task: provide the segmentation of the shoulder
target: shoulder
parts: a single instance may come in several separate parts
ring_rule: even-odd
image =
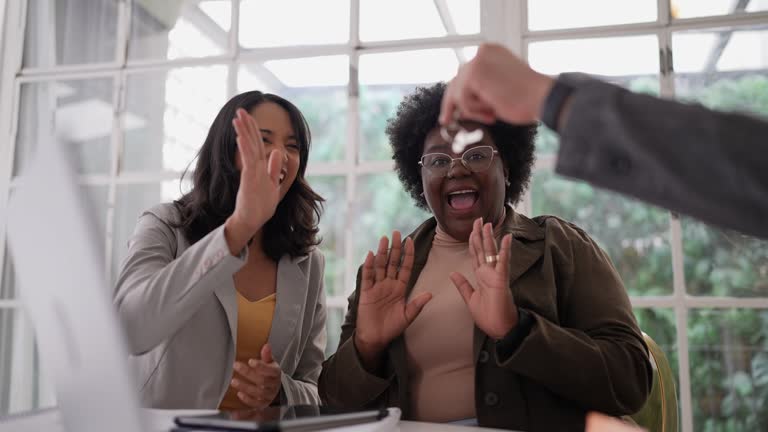
[[[149,239],[151,245],[160,241],[178,247],[177,243],[184,238],[184,234],[176,226],[180,218],[180,214],[174,203],[162,203],[154,206],[146,210],[139,216],[134,233],[134,238],[138,239],[143,238]]]
[[[180,219],[180,213],[174,202],[169,202],[158,204],[145,210],[140,217],[148,216],[148,215],[169,226],[175,225]]]
[[[600,259],[608,259],[607,255],[599,245],[585,230],[573,223],[556,216],[548,215],[542,215],[531,219],[540,226],[544,232],[544,240],[547,248],[552,250],[556,253],[569,257],[576,255],[582,255],[586,253],[598,255]]]
[[[545,238],[555,241],[580,242],[593,242],[592,238],[587,234],[585,230],[573,223],[559,217],[551,215],[540,215],[531,219],[540,226],[544,231]]]
[[[322,271],[324,267],[325,263],[325,259],[324,255],[320,249],[315,247],[307,254],[307,260],[311,268],[313,269]]]
[[[298,266],[305,276],[310,287],[321,287],[324,274],[325,260],[323,253],[316,247],[314,247],[305,255],[291,259]]]

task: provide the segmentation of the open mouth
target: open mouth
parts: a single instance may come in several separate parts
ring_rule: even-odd
[[[287,176],[287,171],[286,169],[282,169],[278,181],[279,179],[279,184],[282,184]]]
[[[468,189],[464,189],[448,193],[448,203],[451,208],[455,210],[464,211],[472,208],[477,202],[479,195],[476,190]]]

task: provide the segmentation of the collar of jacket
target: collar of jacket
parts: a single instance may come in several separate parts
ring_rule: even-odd
[[[544,229],[538,223],[523,215],[517,213],[508,205],[502,231],[504,235],[511,233],[513,237],[510,252],[511,259],[510,266],[510,289],[517,279],[539,260],[543,253]],[[414,241],[414,264],[411,276],[406,288],[406,298],[409,296],[414,287],[427,260],[435,234],[437,224],[436,219],[432,217],[423,223],[413,232],[409,235]],[[401,335],[391,343],[389,351],[393,365],[400,377],[407,377],[407,368],[404,337]],[[480,351],[488,338],[488,336],[475,326],[473,338],[473,352],[475,364],[477,363]],[[456,289],[450,285],[449,289]]]

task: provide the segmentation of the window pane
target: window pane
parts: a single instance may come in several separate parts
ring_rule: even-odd
[[[695,295],[733,296],[737,297],[768,296],[768,241],[761,240],[732,231],[721,230],[687,218],[682,218],[686,286],[689,293]]]
[[[26,315],[20,309],[0,309],[0,416],[51,407],[55,405],[54,397],[49,384],[41,373],[40,360],[35,346],[34,331]]]
[[[764,0],[754,0],[750,1],[736,0],[671,0],[671,14],[673,18],[689,18],[718,15],[749,12],[755,12],[768,10],[768,3]]]
[[[21,90],[18,132],[15,151],[14,175],[19,175],[30,158],[39,145],[52,145],[57,137],[61,138],[62,144],[72,149],[73,158],[78,172],[88,174],[100,173],[105,174],[109,172],[111,156],[111,136],[113,125],[113,86],[111,78],[95,78],[97,79],[30,83],[22,85]]]
[[[6,244],[3,259],[3,272],[2,277],[0,280],[1,283],[0,288],[0,299],[13,299],[16,295],[15,276],[9,248]]]
[[[664,353],[668,360],[672,369],[678,396],[680,395],[679,384],[679,364],[677,346],[676,323],[674,310],[670,308],[634,308],[633,311],[636,317],[641,331],[649,335]]]
[[[763,28],[755,29],[723,29],[706,32],[690,32],[674,34],[673,41],[676,95],[680,98],[699,102],[713,109],[748,111],[768,117],[768,29]]]
[[[475,55],[464,48],[448,49],[450,48],[363,55],[359,59],[360,103],[360,127],[361,139],[360,160],[391,160],[392,151],[385,133],[386,121],[394,115],[397,106],[405,95],[409,94],[418,86],[428,86],[439,81],[447,81],[454,77],[459,65],[459,56],[469,59],[466,54]]]
[[[608,78],[612,77],[657,75],[659,70],[658,44],[656,35],[564,40],[537,42],[529,44],[528,53],[529,62],[533,68],[540,72],[554,75],[563,72],[575,71],[598,75]]]
[[[182,171],[191,163],[206,138],[210,126],[227,98],[227,66],[208,66],[175,69],[168,71],[139,73],[128,75],[126,87],[126,104],[123,116],[124,150],[122,171],[156,172],[166,170]]]
[[[111,283],[114,285],[120,272],[122,263],[127,254],[128,241],[133,232],[139,217],[144,211],[158,204],[170,202],[181,197],[182,193],[190,191],[190,185],[186,179],[181,188],[179,180],[172,180],[149,184],[136,184],[118,185],[117,187],[113,234]]]
[[[335,353],[337,349],[340,338],[341,328],[346,312],[346,308],[327,307],[327,314],[326,324],[327,336],[327,342],[325,354],[326,358]]]
[[[480,6],[478,0],[454,0],[445,2],[444,17],[446,21],[444,22],[433,0],[392,0],[384,2],[376,0],[360,0],[360,39],[364,41],[377,41],[437,37],[445,36],[451,34],[469,34],[480,33]]]
[[[413,200],[403,189],[395,172],[379,174],[372,174],[360,176],[354,204],[354,215],[352,219],[356,222],[351,229],[354,240],[354,253],[353,258],[358,266],[362,264],[368,251],[376,251],[380,237],[384,235],[391,238],[392,230],[400,230],[403,236],[408,236],[416,227],[432,216],[427,211],[417,208]]]
[[[479,0],[445,0],[450,18],[453,23],[457,34],[475,34],[480,33],[480,4]]]
[[[29,0],[27,10],[23,63],[24,67],[46,68],[61,65],[114,62],[116,57],[117,0]]]
[[[745,111],[768,117],[768,56],[754,55],[763,52],[768,53],[768,29],[720,29],[704,32],[686,32],[673,35],[676,95],[682,99],[701,103],[713,109]],[[682,221],[685,258],[685,273],[688,292],[695,295],[750,296],[768,296],[768,241],[762,241],[731,231],[721,230],[684,217]]]
[[[243,48],[253,48],[304,45],[333,44],[345,44],[349,39],[349,31],[350,13],[349,0],[286,0],[276,1],[242,0],[240,7],[240,43]]]
[[[659,66],[657,41],[656,36],[632,36],[634,37],[602,38],[540,42],[529,44],[528,58],[532,67],[544,73],[554,75],[565,72],[581,72],[588,73],[636,92],[659,95],[660,89],[658,74]],[[556,153],[559,147],[559,137],[544,127],[540,127],[537,139],[537,151],[539,155]]]
[[[699,309],[690,311],[688,325],[691,374],[691,389],[693,401],[694,430],[709,431],[749,431],[768,430],[768,410],[765,406],[768,396],[768,311],[747,309]]]
[[[307,178],[309,183],[315,192],[321,195],[325,200],[323,213],[320,219],[320,234],[322,241],[319,246],[325,258],[324,283],[327,296],[343,296],[345,292],[344,282],[345,266],[345,238],[347,222],[346,214],[347,210],[346,187],[345,177],[339,176],[315,176]]]
[[[621,276],[630,295],[660,295],[671,294],[673,289],[672,262],[669,241],[669,217],[666,212],[614,193],[594,188],[586,183],[567,180],[548,171],[539,171],[533,175],[532,189],[533,215],[549,214],[561,217],[583,229],[607,252]]]
[[[274,60],[263,63],[244,64],[239,68],[238,83],[238,92],[256,90],[276,94],[292,102],[301,110],[309,125],[312,137],[312,144],[310,154],[310,161],[334,161],[343,159],[347,132],[347,92],[349,77],[349,65],[348,56],[340,55],[297,59]]]
[[[573,28],[657,21],[657,0],[581,0],[577,2],[570,0],[528,0],[528,27],[532,30],[544,30],[566,28]]]
[[[229,37],[228,33],[231,16],[231,3],[227,1],[213,1],[183,0],[171,2],[139,1],[133,3],[131,22],[131,32],[128,51],[128,60],[147,59],[171,59],[187,57],[199,57],[223,54],[228,49]]]

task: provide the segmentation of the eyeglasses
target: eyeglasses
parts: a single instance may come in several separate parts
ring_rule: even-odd
[[[468,170],[475,173],[487,170],[491,165],[494,155],[499,152],[490,146],[478,146],[465,151],[459,158],[453,158],[449,155],[442,153],[431,153],[423,155],[419,161],[419,165],[428,171],[431,175],[443,177],[447,175],[452,168],[455,161],[461,161],[462,165]]]

